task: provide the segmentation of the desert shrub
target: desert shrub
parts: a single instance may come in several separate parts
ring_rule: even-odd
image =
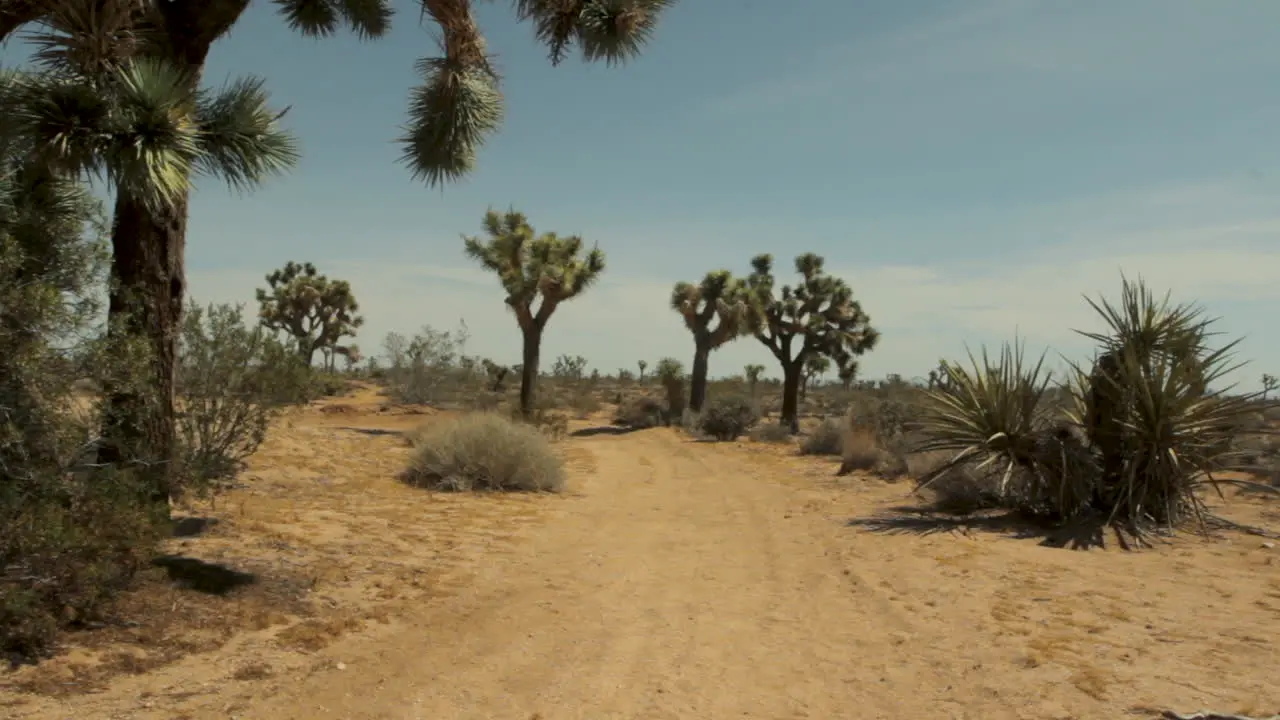
[[[153,552],[159,526],[142,489],[131,474],[95,464],[100,416],[97,393],[108,378],[123,386],[141,364],[135,355],[106,353],[97,322],[105,283],[105,220],[100,204],[78,183],[45,177],[22,163],[22,145],[5,138],[0,144],[0,653],[31,658],[49,654],[57,632],[69,623],[92,621]]]
[[[836,437],[840,445],[840,451],[842,462],[840,473],[842,474],[854,471],[869,471],[875,469],[882,460],[883,454],[874,431],[864,426],[856,425],[850,425],[842,429],[842,434]]]
[[[1208,347],[1211,323],[1198,307],[1158,301],[1143,284],[1125,281],[1120,304],[1090,302],[1109,327],[1106,333],[1086,333],[1100,349],[1089,371],[1076,367],[1065,387],[1072,395],[1074,408],[1064,414],[1047,401],[1052,381],[1041,362],[1026,364],[1021,347],[1005,347],[998,358],[970,359],[971,369],[944,363],[948,385],[928,391],[929,410],[922,429],[927,439],[920,451],[949,451],[954,457],[919,480],[926,488],[965,464],[989,467],[1000,504],[1055,521],[1096,513],[1139,541],[1152,526],[1175,527],[1204,517],[1205,509],[1195,490],[1203,484],[1219,482],[1215,474],[1239,465],[1231,441],[1244,417],[1256,410],[1257,395],[1234,396],[1210,387],[1234,367],[1230,359],[1234,342],[1214,351]]]
[[[836,419],[829,418],[824,420],[803,439],[799,447],[799,453],[807,455],[840,455],[843,449],[845,436],[850,432],[849,424]]]
[[[180,339],[178,365],[178,464],[175,488],[205,492],[237,475],[245,458],[255,452],[265,438],[270,423],[284,406],[301,400],[314,385],[314,374],[290,349],[261,327],[248,327],[244,321],[242,307],[224,304],[204,308],[193,303],[185,314]]]
[[[731,441],[748,432],[760,420],[760,410],[752,399],[744,395],[714,396],[703,409],[696,426],[705,434],[715,439],[723,441]]]
[[[488,372],[482,361],[466,356],[464,352],[469,336],[465,323],[452,331],[439,331],[427,325],[411,339],[397,333],[389,333],[383,343],[385,353],[390,360],[384,374],[389,395],[399,402],[455,408],[464,407],[475,393],[491,387]]]
[[[526,420],[516,407],[511,416],[512,422],[523,422],[530,426],[535,428],[546,437],[553,440],[563,439],[568,433],[569,417],[566,413],[552,411],[545,408],[538,407],[533,410]]]
[[[454,491],[559,491],[563,486],[565,477],[562,464],[543,434],[528,425],[515,422],[494,413],[475,413],[447,421],[430,423],[411,435],[413,450],[409,465],[402,477],[407,483],[435,490]]]
[[[1001,508],[1004,503],[998,491],[998,479],[967,462],[956,466],[928,486],[923,492],[930,499],[929,506],[931,510],[945,514],[965,515],[980,511]],[[946,453],[917,453],[908,457],[908,471],[911,476],[917,478],[925,476],[947,462],[951,458]]]
[[[666,417],[668,422],[678,421],[682,419],[687,402],[686,379],[682,363],[672,358],[664,358],[659,361],[655,372],[664,390],[666,402]]]
[[[788,427],[774,423],[766,423],[758,425],[752,429],[749,435],[750,439],[755,442],[778,444],[789,444],[792,440],[792,436]]]
[[[615,425],[639,429],[654,427],[666,424],[666,410],[661,402],[651,397],[642,396],[628,400],[619,407],[614,421]]]

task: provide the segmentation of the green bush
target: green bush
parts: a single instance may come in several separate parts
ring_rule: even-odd
[[[192,303],[185,314],[180,341],[177,390],[179,402],[177,423],[179,446],[175,488],[205,492],[235,477],[245,459],[260,446],[270,425],[282,407],[299,400],[315,387],[311,369],[304,366],[296,354],[261,327],[245,325],[241,306],[211,305],[206,309]]]
[[[0,654],[29,658],[49,655],[58,631],[69,624],[94,620],[153,553],[159,526],[137,481],[129,474],[96,464],[100,424],[98,390],[108,378],[120,385],[132,381],[140,364],[131,354],[113,355],[97,338],[106,266],[104,211],[82,183],[49,178],[25,165],[21,145],[6,137],[0,144]]]
[[[748,432],[760,420],[760,410],[754,401],[748,397],[739,395],[713,397],[703,409],[698,422],[698,428],[707,435],[720,441],[731,441]]]
[[[474,413],[449,421],[429,423],[409,436],[413,451],[403,479],[410,484],[435,490],[454,491],[490,490],[495,491],[560,491],[563,487],[565,477],[562,464],[542,433],[531,427],[492,413]]]

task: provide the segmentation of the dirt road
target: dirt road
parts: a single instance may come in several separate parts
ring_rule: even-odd
[[[465,586],[383,626],[349,636],[315,653],[307,670],[185,707],[181,717],[511,720],[662,720],[896,718],[1038,719],[1116,717],[1139,705],[1280,711],[1280,690],[1269,684],[1280,656],[1274,645],[1280,613],[1280,568],[1275,551],[1242,542],[1211,547],[1197,541],[1160,553],[1073,553],[997,536],[889,536],[851,529],[845,521],[868,501],[830,484],[830,467],[797,473],[797,459],[735,446],[697,443],[664,429],[571,439],[580,461],[566,496],[547,499],[543,520],[515,529],[504,550],[482,556]],[[93,717],[176,717],[161,703],[126,704],[145,680],[112,692],[119,702],[96,706]],[[167,677],[175,684],[200,672],[198,662]],[[1208,603],[1231,604],[1228,613],[1209,610]],[[902,499],[902,486],[882,491]]]

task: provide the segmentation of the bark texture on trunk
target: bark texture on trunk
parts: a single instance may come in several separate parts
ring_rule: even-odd
[[[136,382],[116,382],[108,391],[104,421],[104,444],[99,457],[101,462],[138,463],[157,508],[166,513],[172,488],[171,464],[175,448],[175,387],[179,330],[185,297],[185,237],[188,208],[187,193],[167,209],[156,211],[117,191],[112,231],[112,285],[109,297],[109,340],[143,340],[150,355]],[[149,20],[147,54],[169,62],[186,72],[186,82],[198,87],[212,43],[231,29],[248,5],[248,0],[209,0],[205,2],[175,2],[170,0],[156,5],[156,14]]]
[[[521,376],[520,403],[522,417],[526,420],[531,420],[535,406],[536,392],[542,335],[542,328],[530,328],[523,331],[523,346]]]
[[[695,346],[695,353],[691,371],[689,408],[694,412],[701,412],[705,403],[707,391],[707,381],[710,349],[709,344],[701,343]]]
[[[109,296],[109,337],[115,347],[125,348],[125,341],[144,340],[147,356],[136,377],[115,379],[109,388],[104,421],[104,443],[99,461],[138,467],[150,489],[152,500],[158,505],[167,504],[171,491],[170,465],[173,460],[176,416],[174,407],[178,341],[185,291],[184,257],[187,203],[185,198],[165,211],[155,211],[123,193],[117,193],[112,234],[112,283]]]
[[[794,361],[790,364],[784,364],[783,368],[784,372],[783,395],[780,419],[780,424],[787,426],[793,434],[799,432],[798,413],[798,398],[802,375],[803,363],[799,361]]]

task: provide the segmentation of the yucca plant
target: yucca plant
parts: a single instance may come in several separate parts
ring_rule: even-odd
[[[1142,282],[1124,280],[1119,304],[1088,300],[1107,325],[1106,332],[1080,333],[1099,344],[1099,352],[1088,371],[1076,364],[1064,389],[1072,395],[1072,409],[1055,412],[1050,373],[1044,371],[1043,355],[1033,366],[1025,361],[1022,346],[1005,346],[995,362],[984,352],[980,363],[970,355],[972,371],[944,361],[940,368],[944,380],[926,392],[927,410],[919,428],[926,439],[917,449],[954,451],[953,458],[918,480],[921,489],[964,464],[992,478],[996,494],[1006,506],[1061,521],[1092,511],[1139,541],[1153,527],[1175,528],[1195,519],[1203,528],[1204,506],[1196,492],[1203,484],[1227,483],[1218,473],[1241,467],[1231,439],[1248,415],[1257,411],[1261,393],[1232,396],[1233,385],[1216,391],[1210,387],[1241,366],[1232,362],[1236,341],[1211,350],[1211,320],[1194,304],[1171,305],[1168,296],[1158,301]]]
[[[1086,508],[1092,493],[1092,463],[1069,427],[1049,413],[1052,374],[1045,369],[1043,353],[1033,365],[1027,362],[1022,344],[1005,345],[995,361],[983,350],[980,361],[969,354],[971,370],[943,360],[939,368],[946,380],[925,391],[926,409],[918,428],[925,439],[916,450],[955,452],[953,457],[919,479],[919,490],[953,472],[964,470],[992,479],[996,496],[1009,506],[1036,515],[1066,520]]]
[[[1238,340],[1212,350],[1209,345],[1214,318],[1206,317],[1202,309],[1191,304],[1171,305],[1168,295],[1158,301],[1141,280],[1132,283],[1125,279],[1119,304],[1088,301],[1108,326],[1105,333],[1080,333],[1100,344],[1100,352],[1088,374],[1076,366],[1072,390],[1076,407],[1070,419],[1082,428],[1098,460],[1099,473],[1094,504],[1115,523],[1136,534],[1154,523],[1171,529],[1189,520],[1204,521],[1204,505],[1194,491],[1205,482],[1216,488],[1223,480],[1218,473],[1240,468],[1242,457],[1233,448],[1233,437],[1247,416],[1255,412],[1262,393],[1231,395],[1234,385],[1215,390],[1209,388],[1242,365],[1232,361]]]

